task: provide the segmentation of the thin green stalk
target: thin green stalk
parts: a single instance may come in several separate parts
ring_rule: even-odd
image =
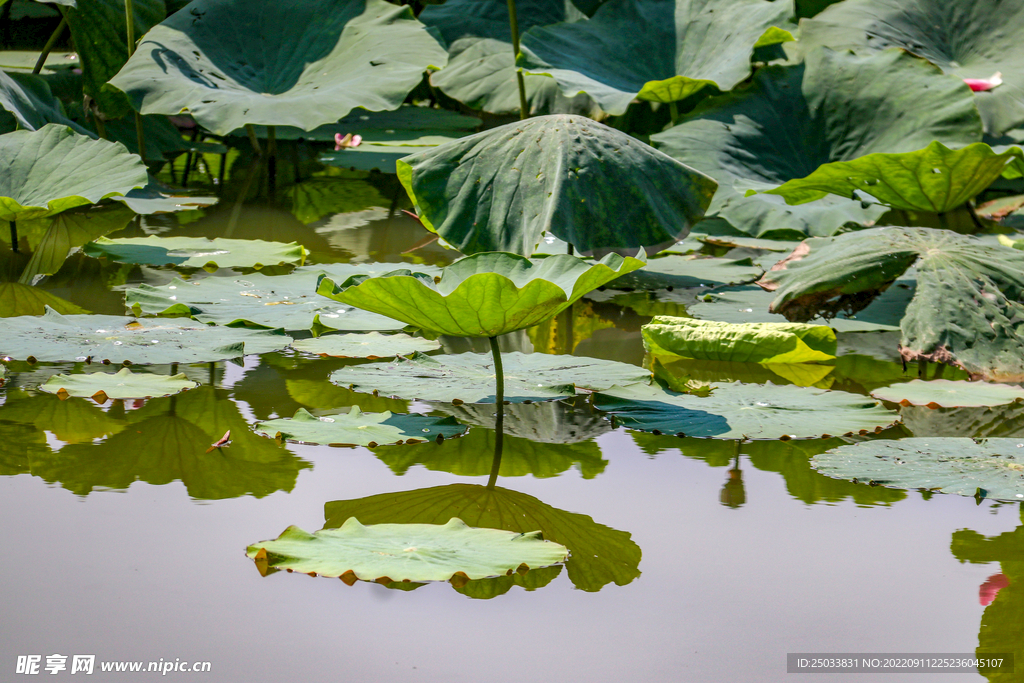
[[[679,117],[678,107],[676,101],[673,101],[669,103],[671,121],[673,125],[676,123]]]
[[[125,0],[125,11],[126,23],[127,45],[129,59],[134,54],[136,46],[134,32],[133,0]],[[140,158],[145,162],[146,160],[146,151],[145,140],[142,117],[139,112],[135,112],[134,116]]]
[[[62,16],[61,21],[49,38],[42,51],[33,69],[32,73],[38,75],[41,71],[49,54],[52,50],[68,25],[66,17]]]
[[[258,156],[262,156],[262,152],[259,141],[254,128],[251,124],[246,124],[245,126],[248,137],[255,152]]]
[[[487,486],[488,490],[494,488],[500,468],[503,445],[504,392],[504,379],[500,351],[498,346],[497,337],[493,336],[489,338],[494,364],[496,387],[496,401],[495,444],[494,459]]]
[[[514,54],[514,59],[517,59],[520,51],[519,33],[515,0],[508,0],[508,6],[510,25]],[[520,117],[522,121],[529,117],[529,110],[526,95],[524,79],[522,72],[517,69],[517,79],[520,103]]]
[[[268,186],[269,194],[273,197],[276,192],[277,151],[276,132],[276,126],[267,126],[268,137],[267,139],[268,173]]]
[[[134,115],[139,151],[139,155],[145,164],[146,158],[146,149],[142,116],[139,112],[135,112]]]
[[[16,221],[10,221],[9,223],[11,240],[12,244],[12,251],[15,253],[19,253],[18,242],[18,237]]]
[[[499,409],[496,420],[495,443],[492,466],[487,485],[487,489],[493,490],[496,484],[501,465],[503,446],[503,410]]]

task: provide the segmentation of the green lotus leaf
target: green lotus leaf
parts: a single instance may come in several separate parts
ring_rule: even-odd
[[[417,352],[406,358],[400,357],[390,362],[379,362],[343,367],[332,374],[329,379],[336,384],[364,392],[374,392],[400,398],[447,402],[460,401],[467,403],[494,402],[495,369],[492,355],[467,353],[441,356],[427,356]],[[651,373],[629,364],[591,358],[514,352],[501,355],[504,374],[504,400],[517,402],[574,396],[577,387],[595,390],[649,379]]]
[[[781,252],[788,253],[798,246],[800,240],[783,240],[754,238],[744,235],[726,235],[691,233],[690,238],[695,238],[701,243],[717,247],[754,249],[763,252]],[[766,259],[771,254],[763,254]]]
[[[21,128],[34,131],[49,123],[54,123],[70,127],[79,133],[94,137],[91,133],[72,121],[67,117],[59,100],[55,98],[46,82],[42,77],[32,74],[0,71],[0,107],[12,114]]]
[[[368,264],[362,265],[332,264],[297,268],[288,275],[269,276],[255,273],[235,278],[207,278],[196,281],[174,280],[166,285],[156,287],[144,284],[126,291],[126,306],[138,314],[178,316],[190,316],[202,322],[233,326],[244,325],[294,331],[325,328],[352,330],[395,330],[404,328],[405,324],[387,317],[349,306],[344,306],[316,294],[318,278],[322,276],[346,278],[359,273],[379,273],[383,265],[388,271],[395,264]],[[438,269],[426,268],[430,272]]]
[[[725,284],[741,284],[753,282],[763,274],[763,269],[755,265],[748,259],[733,260],[721,258],[706,258],[672,255],[649,259],[647,266],[610,282],[605,287],[616,289],[635,289],[650,290],[717,286]]]
[[[260,268],[273,265],[302,263],[308,252],[297,242],[287,243],[245,239],[147,236],[145,237],[109,239],[101,237],[87,245],[83,250],[89,256],[96,258],[106,258],[114,262],[150,265],[172,265],[184,268],[201,268],[209,266],[224,268]]]
[[[545,540],[539,531],[518,533],[495,529],[471,528],[458,518],[453,518],[443,525],[413,524],[378,524],[364,526],[354,516],[336,529],[326,529],[310,534],[290,525],[277,539],[252,545],[247,548],[247,556],[259,562],[259,551],[270,568],[283,568],[335,578],[351,572],[358,579],[366,581],[447,581],[459,572],[471,580],[510,574],[522,565],[539,568],[565,561],[569,550],[560,544]]]
[[[924,58],[958,79],[986,79],[1001,71],[1003,83],[994,89],[976,94],[976,100],[988,133],[998,135],[1024,122],[1024,76],[1019,65],[1024,58],[1024,48],[1015,37],[1024,27],[1024,9],[1015,3],[1008,4],[999,0],[981,0],[963,3],[951,3],[940,0],[855,0],[840,3],[801,25],[800,45],[810,49],[820,44],[843,50],[870,51],[897,47]],[[998,15],[999,22],[990,21]]]
[[[837,448],[812,458],[810,465],[825,476],[900,489],[920,489],[967,496],[1012,501],[1024,500],[1024,443],[1021,439],[1001,438],[979,439],[947,437],[903,438],[897,441],[875,440]]]
[[[570,307],[559,314],[525,331],[535,352],[550,354],[573,354],[580,343],[589,339],[601,330],[614,328],[619,320],[619,309],[610,307],[604,307],[591,301],[580,300],[573,303]],[[612,314],[608,315],[608,308],[612,309]]]
[[[1021,387],[1004,384],[937,379],[929,381],[915,380],[873,390],[870,394],[878,399],[907,405],[937,407],[977,407],[1002,405],[1024,400],[1024,391]]]
[[[350,178],[312,177],[291,186],[285,190],[291,200],[292,212],[298,220],[307,225],[332,214],[360,211],[373,207],[386,207],[391,203],[385,199],[376,188],[368,183]]]
[[[751,58],[755,44],[771,44],[794,39],[787,30],[772,31],[773,27],[793,28],[789,22],[795,11],[791,1],[767,2],[760,0],[609,0],[587,21],[532,28],[523,37],[518,65],[530,73],[552,75],[567,97],[586,91],[608,114],[621,115],[635,98],[666,103],[684,99],[707,87],[728,91],[751,75]]]
[[[166,396],[199,386],[197,382],[190,380],[182,373],[171,376],[137,373],[133,373],[126,367],[114,374],[102,372],[66,375],[60,374],[50,377],[39,389],[44,392],[56,394],[62,398],[71,397],[97,398],[101,403],[109,399],[144,398]]]
[[[517,445],[504,444],[501,476],[516,476],[511,474],[505,474],[506,459],[518,459],[520,446],[528,450],[537,449],[540,444],[569,445],[590,442],[597,437],[611,431],[611,425],[607,419],[589,409],[581,410],[561,401],[547,401],[531,404],[515,403],[503,407],[503,432],[506,437],[513,437],[524,440]],[[473,430],[473,434],[494,430],[497,423],[494,405],[469,403],[460,405],[436,403],[432,407],[453,417],[461,423],[484,429]],[[600,449],[595,449],[596,457],[590,462],[599,461],[602,466],[588,469],[581,460],[581,468],[584,478],[589,478],[603,471],[604,463],[600,459]],[[541,449],[537,459],[539,464],[549,457]],[[532,473],[536,476],[543,476],[534,468],[523,473]],[[491,450],[481,446],[480,450],[485,454]],[[472,477],[487,474],[490,470],[478,473]]]
[[[40,56],[41,51],[19,50],[2,50],[0,54],[0,69],[11,72],[18,72],[31,73]],[[81,67],[77,53],[71,52],[66,52],[54,49],[48,54],[41,74],[46,75],[59,72],[69,72],[73,69]]]
[[[906,429],[915,437],[953,437],[986,438],[997,437],[1024,438],[1024,412],[1020,403],[1015,402],[998,406],[983,407],[932,408],[924,406],[904,406],[900,408],[901,419]]]
[[[49,292],[29,285],[15,282],[0,282],[0,318],[9,318],[21,316],[42,316],[48,308],[65,315],[84,314],[88,311]]]
[[[376,332],[361,334],[331,334],[315,338],[298,340],[292,342],[292,347],[299,351],[333,357],[378,359],[409,355],[415,352],[427,353],[441,348],[440,342],[401,334],[384,335]]]
[[[697,360],[682,358],[675,360],[673,356],[654,356],[650,361],[655,378],[668,389],[682,393],[702,393],[705,385],[738,382],[753,384],[764,384],[771,383],[780,385],[793,384],[797,386],[830,389],[835,380],[832,366],[809,363],[756,363],[731,361]]]
[[[287,395],[298,404],[315,411],[335,411],[340,408],[345,408],[358,405],[360,409],[369,412],[378,412],[409,413],[409,401],[377,397],[352,391],[332,384],[321,379],[288,378],[284,381]]]
[[[4,159],[5,171],[0,177],[0,220],[18,221],[49,216],[80,206],[96,203],[103,199],[124,194],[136,187],[144,187],[148,178],[145,166],[138,157],[130,154],[122,145],[79,135],[63,125],[48,124],[35,131],[18,131],[0,136],[0,158]]]
[[[713,180],[617,130],[580,116],[550,115],[505,125],[405,157],[398,165],[398,175],[425,225],[463,253],[502,251],[531,255],[545,232],[569,242],[585,255],[622,251],[635,253],[640,246],[653,253],[677,242],[703,216],[717,185]]]
[[[394,523],[443,524],[456,517],[478,527],[496,528],[519,533],[540,529],[546,539],[565,545],[571,554],[565,565],[569,578],[577,589],[595,593],[608,584],[626,585],[640,575],[641,550],[627,532],[616,530],[595,522],[591,517],[554,508],[531,496],[499,487],[490,488],[471,484],[452,484],[444,486],[401,492],[381,494],[360,499],[332,501],[324,505],[327,528],[337,528],[351,517],[361,517],[367,524]]]
[[[18,226],[19,234],[30,236],[41,234],[38,239],[29,238],[33,245],[33,254],[18,280],[24,284],[31,284],[37,275],[51,275],[59,270],[71,252],[102,236],[125,228],[135,215],[132,209],[119,205],[72,209],[50,217],[21,221]]]
[[[365,446],[415,443],[440,438],[445,439],[458,436],[466,431],[466,427],[449,418],[440,418],[418,415],[394,415],[390,412],[378,413],[362,413],[358,406],[354,406],[349,413],[318,417],[301,408],[293,418],[278,419],[257,423],[255,429],[257,433],[282,440],[315,444]]]
[[[767,195],[747,196],[749,190],[763,191],[828,170],[840,162],[857,165],[856,159],[877,153],[897,154],[896,160],[918,160],[934,141],[956,148],[981,140],[981,122],[970,90],[961,81],[942,74],[935,66],[899,50],[889,50],[863,57],[822,48],[809,53],[804,64],[759,68],[751,87],[705,101],[670,130],[652,136],[652,144],[674,158],[717,179],[721,186],[707,212],[726,221],[736,230],[756,236],[791,236],[794,231],[817,236],[832,235],[844,226],[869,227],[884,213],[884,208],[863,201],[880,186],[861,182],[842,195],[808,205],[788,206],[783,199]],[[922,169],[948,185],[953,170],[961,183],[968,169],[949,169],[940,174],[932,173],[933,165]]]
[[[594,404],[598,409],[615,414],[616,422],[634,429],[695,437],[738,439],[818,438],[827,431],[842,434],[879,431],[897,421],[897,414],[882,407],[877,401],[850,393],[793,386],[734,384],[714,386],[710,396],[700,397],[667,391],[656,385],[637,384],[617,387],[594,394]],[[829,420],[821,420],[826,413]]]
[[[1,354],[22,360],[32,357],[39,361],[109,361],[113,363],[156,364],[209,362],[278,350],[293,341],[279,330],[248,330],[198,324],[180,324],[170,321],[103,315],[62,315],[48,308],[43,316],[21,316],[6,319],[4,324],[8,334],[0,344]]]
[[[114,201],[121,202],[138,214],[147,215],[167,213],[194,211],[216,204],[220,199],[215,196],[207,196],[195,194],[181,194],[181,191],[163,186],[151,178],[149,183],[145,187],[132,190],[122,197],[112,197]]]
[[[334,300],[387,316],[435,333],[472,337],[491,337],[534,326],[564,310],[586,293],[624,274],[642,267],[646,260],[642,253],[636,258],[609,254],[598,263],[589,263],[569,255],[552,256],[533,261],[513,254],[498,252],[479,254],[461,259],[443,269],[440,276],[405,270],[398,270],[376,277],[358,275],[349,278],[339,286],[329,276],[321,277],[316,292]]]
[[[97,439],[118,433],[125,428],[125,424],[108,411],[104,411],[92,402],[79,400],[64,400],[48,394],[31,395],[20,389],[7,389],[5,403],[0,410],[0,420],[12,423],[27,424],[49,433],[66,444],[81,444],[90,445]]]
[[[0,422],[0,476],[10,476],[31,473],[31,463],[51,451],[45,432],[31,425],[6,422]]]
[[[296,0],[285,5],[271,0],[195,0],[186,12],[177,12],[148,33],[124,68],[111,80],[111,85],[125,92],[138,112],[173,115],[186,110],[205,128],[222,136],[247,124],[292,126],[308,130],[337,121],[359,106],[371,110],[395,110],[420,81],[427,66],[444,67],[447,57],[437,38],[415,19],[412,10],[379,0]]]
[[[831,238],[811,238],[757,283],[776,294],[771,309],[794,321],[804,321],[815,315],[838,311],[857,312],[916,262],[917,288],[900,324],[902,333],[900,353],[906,362],[919,359],[953,364],[992,380],[1018,381],[1024,378],[1024,337],[1015,327],[1024,312],[1024,253],[1000,247],[988,246],[979,239],[942,230],[892,227],[872,229]]]
[[[793,323],[752,323],[738,324],[660,316],[641,328],[645,350],[654,354],[706,360],[763,363],[803,363],[834,359],[836,352],[836,333],[828,326]]]

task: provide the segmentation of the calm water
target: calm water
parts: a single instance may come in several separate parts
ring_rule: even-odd
[[[787,652],[973,652],[977,646],[1023,650],[1024,538],[1018,506],[875,488],[832,480],[811,471],[806,460],[837,441],[733,443],[665,437],[614,429],[585,405],[518,407],[519,432],[556,443],[506,438],[499,496],[552,510],[551,517],[606,541],[591,559],[578,552],[569,565],[521,586],[492,585],[470,597],[442,583],[407,591],[280,572],[263,577],[244,555],[247,544],[275,537],[290,523],[312,532],[348,509],[370,509],[361,499],[385,494],[382,516],[407,514],[409,500],[433,496],[452,505],[487,481],[494,435],[482,426],[447,444],[368,449],[276,444],[244,431],[256,419],[290,416],[300,407],[327,412],[358,404],[365,410],[430,411],[438,406],[360,396],[327,383],[327,376],[343,362],[285,352],[184,369],[204,386],[173,398],[100,406],[85,399],[58,400],[33,388],[57,370],[16,364],[0,394],[0,521],[6,561],[0,564],[4,630],[0,645],[0,680],[13,680],[17,655],[95,654],[98,661],[210,661],[209,674],[168,673],[168,679],[355,681],[784,681]],[[122,234],[231,235],[303,243],[313,252],[308,262],[399,260],[424,234],[407,218],[386,219],[387,208],[303,224],[286,210],[246,207],[233,222],[228,204],[185,219],[153,216]],[[98,313],[123,313],[121,289],[141,283],[165,284],[174,270],[101,264],[78,255],[42,287]],[[600,322],[574,353],[639,364],[644,362],[638,327],[649,318],[598,295],[576,311]],[[907,416],[916,434],[1019,435],[1020,408],[965,415],[935,412]],[[979,601],[979,586],[999,572],[1010,582],[987,609]],[[507,350],[531,351],[541,336],[521,333],[502,341]],[[435,245],[403,259],[442,264],[450,257]],[[204,450],[229,427],[235,441],[222,455]],[[143,680],[156,674],[100,673],[89,680]],[[444,339],[447,351],[485,351],[484,345]],[[864,392],[856,376],[838,377],[834,387]],[[942,681],[984,680],[976,674],[952,674]],[[846,675],[819,675],[809,680],[852,680]],[[729,368],[709,369],[716,378],[729,377]],[[908,435],[900,426],[882,436]],[[476,415],[485,425],[493,411]]]

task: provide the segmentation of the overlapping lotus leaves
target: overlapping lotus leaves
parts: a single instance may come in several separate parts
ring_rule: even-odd
[[[1,282],[0,287],[0,318],[10,318],[20,316],[39,316],[45,314],[47,307],[65,315],[89,313],[88,311],[51,293],[37,287],[15,282]]]
[[[287,569],[335,578],[352,573],[354,579],[387,583],[398,581],[447,581],[458,572],[470,580],[510,574],[524,564],[529,568],[538,568],[566,561],[569,550],[560,544],[545,540],[539,531],[518,533],[495,529],[471,528],[458,518],[453,518],[443,525],[413,524],[378,524],[364,526],[353,516],[337,529],[325,528],[311,535],[295,526],[288,527],[277,539],[252,545],[247,548],[247,556],[268,568]]]
[[[604,286],[615,289],[632,289],[653,290],[749,283],[759,278],[763,273],[763,269],[753,264],[750,259],[733,260],[722,258],[704,258],[675,255],[669,255],[649,260],[647,266],[610,282]]]
[[[474,526],[496,528],[519,533],[540,530],[545,538],[567,546],[571,554],[566,564],[568,576],[577,589],[592,592],[598,591],[607,584],[626,585],[640,575],[641,550],[627,532],[616,530],[595,522],[591,517],[554,508],[531,496],[499,487],[490,488],[471,484],[454,484],[411,491],[381,494],[360,499],[333,501],[325,504],[326,527],[338,527],[351,517],[363,518],[366,524],[391,523],[443,524],[456,516]]]
[[[771,44],[793,39],[789,32],[775,27],[789,27],[795,9],[791,1],[767,2],[760,0],[612,0],[604,4],[589,21],[533,28],[523,36],[518,64],[530,73],[552,75],[567,97],[586,91],[607,113],[622,115],[635,98],[666,103],[681,100],[707,87],[729,90],[750,76],[754,44]]]
[[[652,144],[682,162],[716,178],[722,185],[707,212],[725,220],[736,230],[759,236],[797,231],[812,235],[830,235],[846,225],[871,226],[885,210],[862,201],[877,187],[861,183],[854,189],[865,194],[852,199],[852,192],[801,208],[767,196],[745,196],[749,190],[766,190],[822,172],[836,162],[848,162],[875,153],[903,154],[923,150],[936,141],[955,148],[981,141],[981,123],[970,89],[959,80],[943,75],[936,67],[897,49],[861,56],[820,48],[808,54],[804,63],[791,66],[773,66],[758,70],[750,88],[708,100],[671,129],[652,136]],[[946,183],[951,182],[951,173],[932,174],[932,166],[921,169]],[[970,169],[955,169],[957,178]],[[891,180],[902,190],[902,181]]]
[[[328,298],[387,316],[435,333],[471,337],[490,337],[533,326],[564,310],[588,292],[624,274],[642,267],[647,260],[642,253],[636,258],[609,254],[598,263],[589,263],[569,255],[561,255],[532,260],[509,253],[481,253],[461,259],[443,269],[439,277],[427,273],[398,270],[376,277],[358,275],[348,278],[339,286],[329,276],[321,277],[316,292]]]
[[[295,126],[307,130],[336,121],[358,107],[373,110],[395,110],[420,81],[427,66],[443,67],[448,57],[438,40],[416,20],[411,10],[379,0],[297,0],[286,5],[270,0],[196,0],[187,12],[177,12],[147,34],[126,66],[110,82],[125,93],[141,113],[176,114],[186,109],[202,127],[223,135],[248,124]]]
[[[45,80],[37,75],[0,70],[0,107],[12,114],[20,127],[29,130],[36,130],[49,123],[59,124],[71,127],[77,132],[93,137],[90,132],[68,119],[59,100],[55,98]]]
[[[670,392],[656,385],[634,384],[594,394],[594,405],[600,409],[615,414],[617,422],[634,429],[695,437],[739,439],[816,438],[827,432],[840,434],[879,431],[897,421],[897,414],[882,407],[877,401],[850,393],[793,386],[733,384],[715,386],[708,397],[700,397]],[[828,414],[829,420],[823,421],[820,416]]]
[[[353,406],[349,413],[318,417],[301,408],[292,418],[278,419],[257,423],[255,429],[257,433],[274,438],[302,443],[375,447],[379,445],[406,444],[455,437],[465,432],[467,428],[449,417],[443,418],[419,415],[395,415],[390,412],[378,413],[362,413],[358,406]]]
[[[424,225],[463,253],[502,251],[531,255],[545,232],[569,242],[585,255],[616,251],[634,253],[641,247],[652,253],[677,242],[704,214],[717,186],[716,182],[628,135],[584,117],[552,114],[509,124],[411,155],[398,163],[398,176],[413,202]]]
[[[127,367],[115,373],[107,373],[101,372],[69,375],[61,374],[52,376],[38,388],[42,391],[54,394],[63,399],[69,397],[80,397],[93,398],[102,403],[109,399],[145,398],[167,396],[199,386],[197,382],[190,380],[182,373],[170,376],[131,372]]]
[[[409,355],[415,352],[427,353],[441,348],[440,342],[401,334],[392,334],[386,335],[375,332],[360,334],[331,334],[319,337],[294,341],[291,347],[299,351],[333,357],[378,359]]]
[[[924,406],[904,406],[900,408],[901,419],[905,428],[915,437],[955,437],[984,438],[999,437],[1024,438],[1024,406],[1017,402],[997,406],[980,407],[933,408]]]
[[[1024,28],[1024,6],[999,0],[976,0],[972,2],[948,2],[941,0],[855,0],[840,3],[801,25],[800,45],[806,45],[808,49],[818,45],[827,45],[836,49],[866,51],[898,47],[928,60],[958,78],[986,79],[998,72],[1002,73],[1003,85],[976,95],[977,105],[985,122],[986,132],[996,136],[1024,122],[1024,76],[1020,65],[1024,60],[1024,49],[1017,37]]]
[[[344,367],[331,374],[330,381],[363,392],[378,392],[383,395],[409,399],[450,402],[459,401],[467,403],[494,402],[495,370],[492,355],[468,353],[434,356],[415,353],[407,358],[400,357],[389,363],[381,362]],[[544,400],[575,395],[576,387],[594,390],[649,379],[651,373],[629,364],[591,358],[514,352],[501,354],[504,379],[504,399],[509,401]]]
[[[865,306],[916,261],[917,289],[901,322],[901,355],[905,361],[920,359],[957,365],[972,373],[994,380],[1018,381],[1024,378],[1024,337],[1016,328],[1024,313],[1024,252],[986,245],[976,238],[941,230],[890,227],[872,229],[831,238],[812,238],[806,242],[757,283],[776,294],[771,309],[794,321],[804,321],[816,315],[842,310],[855,312]]]
[[[138,157],[130,154],[122,145],[79,135],[63,125],[48,124],[36,131],[17,131],[0,136],[0,158],[4,159],[5,172],[0,175],[0,220],[15,221],[48,216],[76,207],[91,204],[115,195],[122,195],[134,188],[144,186],[148,179],[146,168]]]
[[[296,331],[313,329],[318,327],[359,331],[368,330],[398,330],[406,325],[402,322],[354,307],[341,305],[316,293],[318,278],[322,276],[346,278],[358,273],[376,273],[382,264],[350,265],[344,263],[298,268],[288,275],[266,276],[258,272],[235,278],[207,278],[196,281],[174,280],[167,285],[155,287],[143,284],[126,292],[126,306],[137,312],[150,315],[191,316],[203,322],[237,326],[243,324]],[[430,273],[438,270],[428,266],[423,268]]]
[[[937,379],[928,381],[924,380],[914,380],[876,389],[870,393],[874,398],[906,405],[936,407],[977,407],[1002,405],[1024,400],[1024,389],[1018,386],[958,380]]]
[[[33,358],[39,361],[84,361],[91,358],[92,362],[109,361],[113,363],[157,364],[211,362],[282,349],[293,341],[278,330],[248,330],[198,324],[181,324],[169,321],[102,315],[62,315],[48,308],[43,316],[22,316],[5,319],[4,325],[7,334],[0,344],[0,354],[21,360]]]
[[[751,323],[737,324],[664,316],[657,316],[641,329],[645,349],[653,354],[705,360],[762,363],[805,363],[833,359],[836,354],[836,334],[829,326],[794,323]]]
[[[111,239],[100,238],[87,245],[83,251],[94,258],[106,258],[116,262],[152,265],[173,265],[185,268],[202,268],[209,265],[226,268],[259,268],[270,265],[302,263],[307,253],[303,246],[295,242],[286,243],[224,238],[148,236],[144,237]]]
[[[62,212],[54,216],[19,222],[19,234],[28,237],[33,250],[32,255],[19,278],[19,283],[31,284],[37,275],[48,275],[57,273],[72,251],[99,237],[125,228],[135,215],[131,209],[116,204],[111,206],[80,208]]]
[[[874,440],[837,448],[812,458],[811,465],[821,473],[834,478],[854,480],[862,483],[904,489],[920,489],[960,495],[1011,501],[1024,500],[1024,442],[1020,439],[1001,438],[977,439],[949,437],[904,438],[898,441]]]

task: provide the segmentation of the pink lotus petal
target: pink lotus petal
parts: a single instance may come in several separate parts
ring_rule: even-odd
[[[987,79],[964,79],[964,82],[969,86],[971,90],[976,92],[981,91],[988,91],[1002,84],[1002,77],[1000,72],[997,72]]]
[[[1003,573],[997,573],[988,578],[980,587],[979,592],[979,601],[981,605],[987,606],[995,600],[1000,590],[1010,585],[1009,579]]]
[[[359,135],[350,133],[343,135],[338,132],[335,136],[335,142],[336,144],[335,151],[339,151],[347,148],[360,146],[363,138]]]

